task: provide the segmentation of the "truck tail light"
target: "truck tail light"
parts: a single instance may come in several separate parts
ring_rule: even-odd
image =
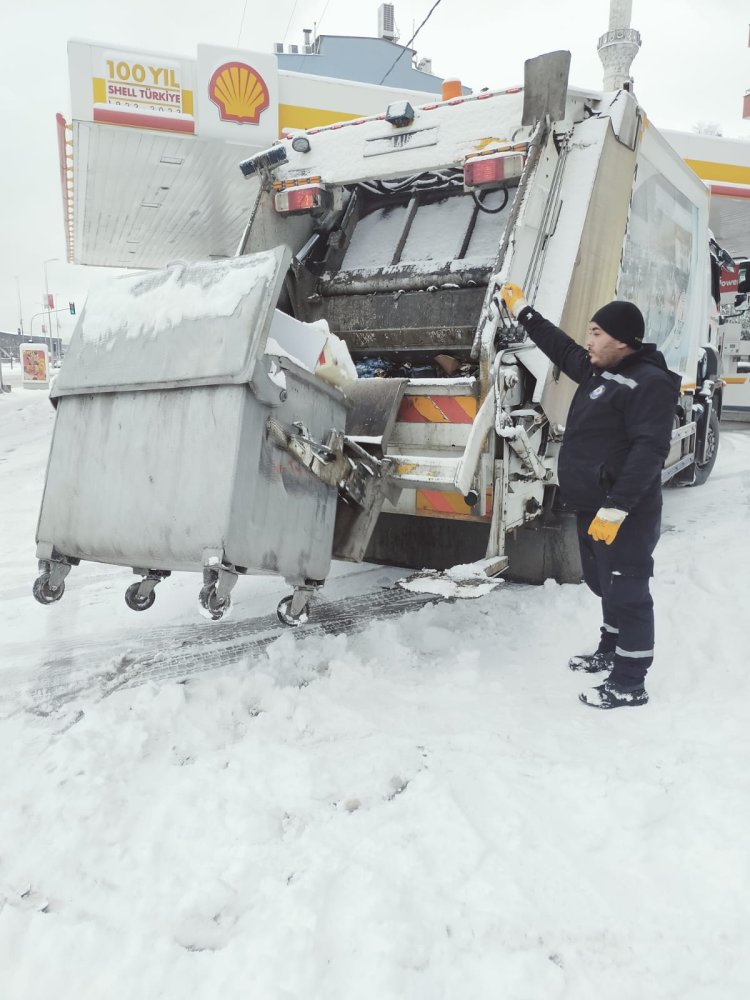
[[[509,180],[519,177],[522,173],[525,159],[523,151],[506,151],[479,155],[468,157],[464,163],[464,187],[469,188],[477,188],[498,187],[506,185]]]
[[[332,199],[330,193],[322,184],[315,183],[282,188],[275,193],[274,203],[276,211],[281,214],[300,214],[307,213],[316,214],[326,210],[332,205]]]

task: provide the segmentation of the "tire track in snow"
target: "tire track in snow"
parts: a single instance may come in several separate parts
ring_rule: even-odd
[[[26,689],[29,697],[21,709],[43,715],[51,715],[81,696],[98,701],[123,688],[133,687],[146,682],[176,680],[257,657],[272,642],[285,633],[300,641],[310,636],[341,633],[352,634],[363,631],[373,622],[407,614],[442,599],[433,594],[416,593],[394,588],[315,605],[310,622],[293,629],[281,625],[274,614],[232,623],[160,627],[149,636],[151,651],[144,652],[142,639],[137,647],[125,648],[113,655],[113,639],[68,644],[67,649],[55,648],[43,662],[35,679]]]

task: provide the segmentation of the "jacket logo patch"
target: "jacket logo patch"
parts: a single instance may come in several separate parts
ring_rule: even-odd
[[[601,385],[596,388],[590,393],[590,397],[592,400],[600,397],[604,392],[606,387],[603,385]]]

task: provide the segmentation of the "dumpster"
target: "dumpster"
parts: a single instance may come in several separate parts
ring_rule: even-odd
[[[290,357],[263,353],[289,258],[289,250],[282,247],[249,256],[121,276],[90,292],[51,395],[57,410],[37,531],[39,571],[33,594],[44,605],[60,599],[70,568],[85,560],[131,567],[141,579],[127,588],[125,600],[133,610],[145,610],[154,603],[156,585],[176,569],[203,573],[198,599],[205,615],[217,620],[231,607],[230,592],[240,573],[278,574],[295,588],[278,613],[296,623],[306,611],[309,594],[325,580],[330,566],[338,493],[352,463],[343,456],[347,398]]]

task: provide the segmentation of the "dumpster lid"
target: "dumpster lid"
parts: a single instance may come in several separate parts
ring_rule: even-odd
[[[172,266],[162,270],[124,274],[101,282],[92,289],[76,326],[62,366],[51,392],[52,398],[73,394],[179,386],[242,383],[251,381],[257,356],[264,352],[267,334],[291,255],[288,248],[282,246],[266,251],[236,258]]]

